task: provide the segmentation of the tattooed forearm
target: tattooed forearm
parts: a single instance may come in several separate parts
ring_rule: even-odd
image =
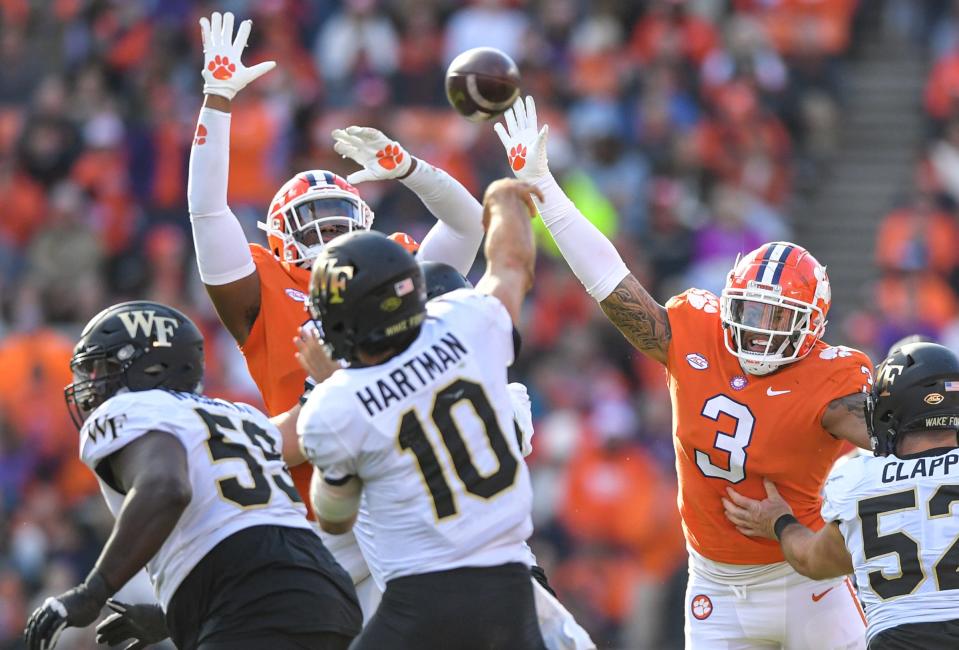
[[[823,415],[822,422],[823,427],[835,437],[847,440],[864,449],[870,449],[871,445],[866,426],[864,407],[866,395],[860,392],[852,394],[833,400],[826,409]]]
[[[617,287],[600,305],[609,320],[613,323],[632,345],[642,352],[662,363],[666,362],[668,345],[671,337],[671,331],[666,309],[655,301],[632,274],[628,274]]]
[[[831,409],[834,404],[836,408],[841,408],[860,421],[865,422],[865,412],[864,410],[866,395],[865,393],[854,393],[834,401],[830,407]]]

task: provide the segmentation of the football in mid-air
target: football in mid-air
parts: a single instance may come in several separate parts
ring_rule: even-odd
[[[451,63],[446,73],[445,86],[447,97],[454,109],[469,120],[478,122],[495,118],[512,105],[520,93],[520,77],[518,67],[508,55],[499,49],[488,47],[478,47],[466,51],[458,55]]]

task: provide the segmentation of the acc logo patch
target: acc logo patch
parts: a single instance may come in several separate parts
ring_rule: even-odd
[[[690,353],[685,357],[689,365],[696,370],[706,370],[709,366],[708,362],[702,354],[696,353]]]
[[[939,393],[930,393],[924,397],[923,401],[931,405],[935,405],[940,403],[944,400],[944,396]]]
[[[692,615],[698,620],[704,620],[710,616],[713,610],[713,606],[709,597],[703,594],[698,594],[692,599],[690,607]]]
[[[307,299],[307,295],[303,292],[299,290],[292,288],[288,288],[284,290],[287,296],[296,301],[305,303]]]
[[[392,296],[386,298],[379,304],[381,311],[392,312],[399,308],[402,304],[402,299],[396,296]]]

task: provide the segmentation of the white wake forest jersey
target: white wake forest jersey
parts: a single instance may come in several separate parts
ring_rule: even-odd
[[[857,582],[868,621],[867,638],[871,639],[880,631],[902,624],[959,619],[959,449],[938,449],[904,458],[865,456],[856,457],[837,467],[825,483],[822,516],[826,522],[837,521],[852,558]]]
[[[517,562],[529,565],[530,555],[523,544],[533,530],[530,516],[532,495],[527,467],[520,456],[506,374],[514,356],[511,319],[502,304],[495,298],[464,288],[430,301],[419,337],[402,353],[377,366],[341,369],[313,390],[297,421],[301,444],[309,460],[323,471],[325,480],[334,483],[356,475],[363,483],[363,498],[383,580],[468,566],[478,567]]]
[[[351,533],[335,535],[318,530],[321,539],[336,561],[348,571],[355,585],[370,575],[381,592],[385,590],[385,581],[378,561],[371,523],[366,505],[366,496],[362,495],[357,517]],[[532,438],[534,434],[530,399],[525,385],[511,382],[508,386],[517,436],[523,458],[532,454]],[[300,402],[301,406],[305,405],[309,395],[317,385],[313,379],[308,377],[305,383],[305,393]],[[535,556],[526,544],[530,564],[535,564]]]
[[[98,407],[87,420],[81,431],[81,460],[95,472],[109,509],[116,517],[125,498],[110,482],[107,468],[96,471],[102,461],[148,432],[158,431],[174,435],[186,450],[192,498],[170,535],[146,567],[160,603],[165,608],[180,584],[198,562],[220,542],[236,532],[254,526],[268,525],[310,529],[305,507],[294,487],[288,469],[282,459],[280,433],[265,416],[253,407],[195,394],[157,389],[116,395]]]

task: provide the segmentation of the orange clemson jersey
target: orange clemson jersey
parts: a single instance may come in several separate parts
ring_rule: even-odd
[[[295,359],[296,350],[293,339],[301,325],[309,318],[305,305],[307,297],[310,270],[279,261],[272,253],[262,246],[251,244],[250,249],[258,272],[260,288],[260,307],[258,315],[245,342],[241,347],[250,373],[260,392],[270,416],[282,413],[296,405],[304,390],[306,374]],[[309,489],[312,468],[308,462],[291,469],[296,487],[310,511]]]
[[[307,297],[310,270],[279,261],[269,250],[251,243],[250,247],[259,277],[260,291],[260,310],[246,341],[241,347],[251,375],[258,387],[270,416],[284,412],[295,406],[303,392],[306,374],[295,359],[296,350],[293,339],[299,329],[309,318],[305,305]]]
[[[745,537],[726,519],[721,501],[728,486],[753,499],[765,498],[764,477],[773,480],[801,523],[817,531],[823,524],[820,516],[821,488],[835,460],[843,452],[843,444],[820,425],[825,410],[832,400],[867,390],[872,380],[872,365],[867,356],[857,350],[818,341],[806,357],[765,376],[748,375],[725,346],[718,297],[708,292],[693,288],[669,300],[666,306],[672,332],[667,361],[668,384],[672,400],[674,444],[679,485],[679,508],[688,545],[707,559],[728,564],[767,564],[785,560],[777,541]]]

